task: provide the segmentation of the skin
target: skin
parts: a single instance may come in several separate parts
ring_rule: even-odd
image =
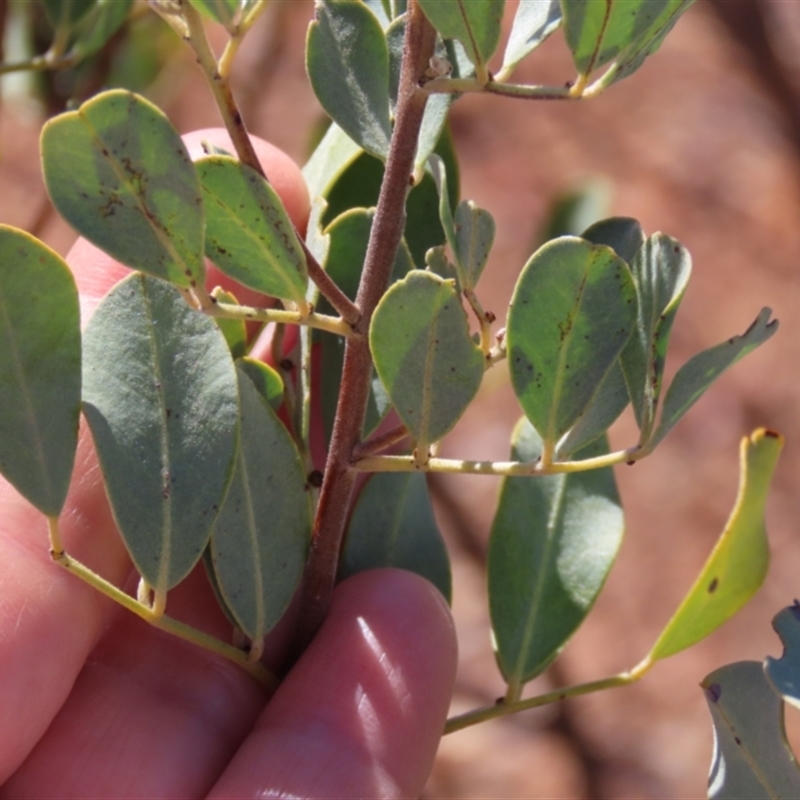
[[[45,520],[0,478],[0,778],[0,797],[204,797],[419,797],[432,766],[454,682],[457,647],[450,613],[437,591],[421,578],[398,570],[375,570],[354,576],[337,587],[329,617],[313,643],[271,698],[241,668],[153,628],[92,590],[49,560]],[[82,428],[70,494],[60,522],[67,551],[125,590],[135,593],[136,579],[109,512],[89,434]],[[169,614],[227,640],[231,632],[212,598],[204,573],[199,569],[169,595]],[[80,290],[84,321],[106,291],[128,272],[85,241],[78,241],[68,256]],[[287,156],[261,140],[255,142],[260,159],[299,228],[307,221],[308,199],[299,171]],[[191,152],[202,137],[226,148],[224,132],[208,130],[186,136]],[[280,658],[280,631],[266,647],[273,658]]]

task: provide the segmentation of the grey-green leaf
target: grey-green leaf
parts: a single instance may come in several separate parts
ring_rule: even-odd
[[[283,425],[242,370],[238,372],[241,403],[240,443],[230,487],[215,523],[210,544],[210,553],[218,589],[241,629],[254,641],[259,641],[274,627],[285,611],[300,581],[310,539],[311,513],[302,464],[294,443]]]
[[[236,364],[239,371],[247,375],[258,392],[276,413],[283,403],[284,395],[284,385],[280,374],[270,366],[253,358],[245,357],[236,360]]]
[[[375,213],[374,209],[354,208],[336,218],[324,231],[331,241],[325,269],[336,283],[351,299],[355,299]],[[318,331],[315,338],[322,342],[320,357],[320,398],[323,422],[327,441],[331,434],[340,387],[345,343],[342,337]],[[364,435],[369,435],[390,410],[390,403],[379,381],[373,378],[366,414]],[[403,278],[413,266],[407,246],[402,241],[396,255],[391,282]],[[321,299],[318,308],[323,314],[332,312],[327,301]]]
[[[669,339],[675,316],[688,284],[691,272],[691,258],[688,252],[679,242],[658,232],[647,239],[631,263],[631,268],[639,299],[637,324],[634,333],[622,353],[621,362],[636,418],[641,431],[641,442],[646,442],[652,432],[661,389]]]
[[[494,241],[495,225],[492,215],[484,209],[478,207],[471,201],[462,201],[457,207],[454,218],[457,257],[465,282],[464,289],[474,290],[485,267]]]
[[[414,572],[426,578],[437,587],[447,601],[451,600],[451,577],[449,559],[435,519],[424,473],[387,473],[373,474],[362,491],[356,503],[348,530],[340,568],[340,579],[362,571],[379,567],[395,567]]]
[[[351,0],[318,0],[315,9],[315,18],[309,29],[306,50],[307,69],[312,87],[323,108],[355,142],[368,152],[384,160],[388,152],[391,133],[389,94],[389,59],[385,36],[379,21],[365,4]]]
[[[772,623],[784,646],[784,654],[778,659],[767,657],[764,663],[764,669],[767,679],[775,691],[796,708],[800,708],[800,601],[795,600],[793,605],[784,609],[775,616]]]
[[[484,369],[482,352],[470,337],[466,316],[453,283],[428,272],[413,270],[402,280],[393,285],[378,304],[370,328],[370,343],[377,372],[399,416],[422,450],[445,435],[455,424],[478,391]]]
[[[645,242],[645,235],[639,222],[633,218],[619,217],[611,217],[592,223],[580,236],[594,244],[601,244],[612,248],[626,263],[631,264]]]
[[[648,55],[655,51],[682,13],[687,10],[694,0],[602,0],[561,0],[566,40],[579,73],[585,76],[615,59],[614,72],[617,80],[630,74],[637,69]]]
[[[206,255],[225,273],[244,285],[270,295],[303,305],[308,281],[306,259],[291,222],[276,192],[255,170],[230,157],[210,156],[199,160],[196,164],[206,207]]]
[[[512,384],[526,415],[540,433],[551,455],[558,440],[579,420],[596,396],[605,378],[631,334],[636,318],[636,292],[628,265],[609,248],[574,237],[563,237],[546,244],[533,255],[521,273],[514,292],[508,317],[506,339]]]
[[[46,515],[57,516],[62,509],[68,490],[77,442],[81,384],[81,346],[78,295],[74,280],[68,267],[58,255],[28,233],[0,224],[0,472],[30,502]]]
[[[780,698],[771,688],[758,661],[744,661],[727,665],[709,674],[701,683],[711,714],[715,733],[714,750],[709,778],[708,795],[713,800],[774,800],[778,798],[789,800],[800,796],[800,771],[786,737],[783,705]]]
[[[559,442],[556,449],[557,457],[562,460],[573,454],[578,450],[592,442],[607,430],[626,408],[630,401],[623,373],[618,359],[612,366],[596,393],[591,403],[586,408],[575,424]]]
[[[112,289],[96,310],[84,334],[83,410],[91,429],[115,519],[137,569],[156,592],[165,592],[183,579],[201,557],[228,484],[236,444],[239,412],[236,373],[225,338],[213,320],[190,308],[175,287],[135,272]]]
[[[61,215],[83,236],[127,266],[170,281],[183,288],[203,284],[205,272],[203,256],[204,216],[199,180],[180,136],[166,117],[146,99],[121,89],[102,93],[83,104],[77,111],[67,112],[47,122],[42,130],[41,145],[44,176],[50,198]]]
[[[559,0],[520,0],[514,19],[513,25],[505,51],[501,72],[506,75],[510,74],[514,67],[545,40],[561,23],[561,9]]]
[[[461,43],[469,59],[475,66],[479,75],[487,73],[486,65],[498,46],[499,42],[504,4],[504,0],[418,0],[421,8],[431,23],[444,39],[456,39]]]
[[[778,331],[778,320],[770,321],[771,309],[764,308],[748,329],[741,335],[732,337],[725,342],[696,355],[680,368],[671,383],[665,395],[660,421],[649,446],[651,449],[657,445],[700,397],[723,372],[747,354],[766,341]]]
[[[81,19],[75,27],[75,40],[71,48],[71,53],[82,59],[92,55],[103,47],[126,20],[133,4],[133,0],[98,0],[94,4],[91,12]]]
[[[594,603],[615,560],[624,533],[624,521],[612,469],[539,477],[510,477],[504,479],[499,502],[491,533],[487,566],[490,609],[498,662],[504,677],[509,683],[520,685],[539,675],[555,657],[586,616]],[[523,418],[515,428],[512,440],[513,460],[534,461],[542,454],[542,440],[529,422]],[[607,452],[607,441],[601,440],[580,452],[582,458]]]

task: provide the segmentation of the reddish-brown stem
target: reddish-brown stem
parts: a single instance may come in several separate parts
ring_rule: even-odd
[[[414,0],[409,5],[395,125],[356,301],[362,315],[354,329],[363,336],[350,338],[346,345],[341,385],[331,442],[301,593],[298,621],[291,658],[296,658],[313,638],[326,616],[335,580],[351,495],[356,475],[350,468],[354,450],[361,438],[369,391],[372,366],[367,334],[373,312],[388,286],[396,251],[404,232],[406,199],[413,170],[419,131],[427,97],[418,86],[434,50],[436,33]]]
[[[354,462],[366,457],[378,454],[408,437],[409,433],[405,425],[400,424],[382,433],[373,435],[367,440],[359,443],[354,449],[352,454],[352,458]]]

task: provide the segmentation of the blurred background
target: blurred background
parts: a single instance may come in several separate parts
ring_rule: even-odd
[[[478,726],[444,738],[425,798],[703,798],[714,738],[699,681],[723,663],[781,653],[769,621],[800,593],[800,378],[800,3],[777,0],[699,0],[640,71],[595,100],[578,103],[538,102],[468,96],[454,104],[450,123],[461,168],[462,196],[490,210],[497,222],[497,240],[479,296],[501,323],[516,276],[539,240],[555,203],[576,192],[588,192],[584,211],[637,217],[648,233],[660,230],[684,242],[694,257],[694,274],[675,325],[667,368],[668,378],[694,353],[744,331],[765,304],[782,322],[778,335],[722,377],[648,460],[616,470],[628,522],[623,551],[593,612],[553,667],[529,688],[531,695],[553,687],[601,678],[632,667],[643,657],[693,581],[725,523],[737,492],[739,439],[761,425],[772,427],[787,437],[767,511],[773,558],[766,584],[747,608],[701,644],[658,665],[641,683]],[[100,89],[122,84],[144,93],[161,106],[182,132],[219,123],[206,86],[179,38],[142,5],[116,35],[111,47],[78,69],[56,73],[10,74],[0,82],[0,221],[32,231],[63,255],[75,236],[50,208],[40,177],[37,134],[45,117]],[[304,35],[314,9],[311,0],[274,0],[240,52],[234,83],[248,128],[304,163],[321,112],[304,77]],[[462,649],[453,714],[492,702],[505,691],[492,656],[482,564],[499,484],[493,478],[440,476],[432,482],[437,514],[454,562],[454,610]],[[445,456],[507,459],[510,433],[520,414],[503,365],[489,372],[477,401],[445,442]],[[30,1],[0,3],[5,61],[47,46],[47,22],[19,12]],[[514,73],[519,82],[563,84],[575,71],[558,32]],[[615,448],[635,443],[635,424],[626,413],[610,432]],[[517,3],[507,0],[507,26]],[[800,732],[790,709],[788,724]]]

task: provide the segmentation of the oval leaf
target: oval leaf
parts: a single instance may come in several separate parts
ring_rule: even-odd
[[[449,604],[452,592],[450,566],[446,549],[435,519],[424,473],[386,473],[374,474],[366,484],[356,503],[346,538],[339,574],[340,579],[368,569],[380,567],[394,567],[411,571],[424,577],[436,586]]]
[[[456,209],[454,220],[456,239],[457,259],[460,263],[465,282],[464,289],[474,289],[485,267],[494,242],[495,230],[495,223],[491,214],[484,209],[478,207],[471,201],[462,201]]]
[[[770,320],[772,309],[764,308],[750,326],[742,335],[734,336],[721,344],[697,354],[679,369],[672,381],[666,393],[658,427],[652,437],[649,449],[653,449],[667,434],[722,373],[739,360],[773,336],[778,331],[778,320]]]
[[[628,342],[621,356],[621,363],[632,401],[636,419],[642,434],[642,442],[646,442],[651,435],[662,385],[667,349],[672,326],[691,274],[691,258],[688,252],[678,241],[658,233],[648,238],[630,264],[639,300],[637,325],[634,334]]]
[[[499,665],[505,679],[511,684],[519,686],[540,674],[555,657],[586,616],[594,603],[616,558],[624,530],[624,521],[612,469],[605,469],[540,477],[510,477],[504,479],[490,538],[487,568],[490,610]],[[542,440],[528,421],[523,419],[515,428],[512,440],[512,460],[535,461],[542,453]],[[607,453],[607,443],[603,440],[580,452],[582,458]]]
[[[306,259],[291,222],[276,192],[256,171],[233,158],[222,156],[210,156],[199,160],[196,164],[206,206],[206,228],[205,251],[207,256],[226,274],[245,286],[278,298],[304,304],[308,280]]]
[[[283,402],[284,396],[284,383],[279,373],[269,365],[252,358],[244,357],[236,361],[237,368],[247,376],[265,401],[269,404],[272,409],[277,412]]]
[[[598,0],[591,2],[584,0],[561,0],[564,20],[566,40],[579,73],[585,76],[613,60],[617,60],[616,71],[618,79],[630,74],[638,68],[648,55],[654,52],[682,13],[692,4],[694,0]]]
[[[41,145],[44,176],[50,198],[61,215],[81,234],[121,263],[186,288],[204,283],[202,198],[198,178],[182,140],[167,118],[147,100],[127,91],[116,90],[101,94],[83,104],[77,111],[65,113],[47,122],[42,130]]]
[[[456,39],[461,43],[470,61],[475,65],[479,79],[484,84],[488,78],[487,63],[495,51],[499,42],[504,5],[504,0],[418,0],[420,6],[428,19],[444,39]]]
[[[724,530],[695,583],[665,628],[648,657],[652,661],[662,659],[681,651],[706,637],[748,602],[762,584],[769,563],[769,549],[764,520],[764,509],[769,486],[783,443],[783,437],[771,431],[760,429],[743,439],[740,451],[740,484],[736,503]]]
[[[512,384],[526,415],[541,434],[547,451],[551,452],[559,438],[571,428],[586,411],[632,332],[636,317],[636,292],[627,264],[609,248],[574,237],[564,237],[545,244],[532,256],[519,277],[512,299],[507,324],[507,347]]]
[[[514,19],[512,28],[506,48],[501,71],[501,75],[509,75],[516,65],[545,40],[561,23],[561,8],[559,0],[520,0]]]
[[[199,560],[208,541],[216,514],[225,494],[236,443],[238,420],[238,391],[236,374],[226,341],[213,320],[189,308],[175,287],[136,273],[115,286],[97,308],[84,334],[84,413],[91,429],[114,516],[137,569],[158,594],[165,592],[182,580]]]
[[[387,157],[391,135],[389,92],[389,59],[385,35],[378,20],[365,4],[348,0],[318,0],[315,9],[315,18],[309,29],[307,40],[306,55],[307,70],[313,90],[324,109],[355,142],[368,152],[382,159]]]
[[[754,661],[744,661],[725,666],[709,674],[701,683],[711,713],[715,734],[714,750],[709,778],[708,797],[717,800],[749,800],[764,798],[789,800],[800,796],[800,771],[789,745],[785,729],[782,703],[765,678],[762,665]]]
[[[215,523],[210,544],[210,552],[217,587],[240,628],[255,642],[259,642],[283,615],[300,581],[310,539],[311,517],[302,464],[294,443],[283,425],[242,370],[238,372],[241,403],[240,443],[229,490]]]
[[[351,299],[355,299],[365,258],[375,210],[354,208],[337,217],[324,232],[331,240],[325,268],[329,275]],[[342,337],[316,331],[315,338],[321,341],[320,362],[320,399],[326,441],[330,441],[339,393],[344,356],[345,342]],[[369,435],[386,415],[391,405],[379,379],[373,376],[364,425],[364,436]],[[412,269],[411,257],[405,242],[401,242],[395,257],[391,283],[401,279]],[[321,299],[318,308],[321,313],[330,313],[332,309],[326,300]]]
[[[81,386],[81,346],[78,295],[73,277],[64,261],[54,252],[25,232],[3,225],[0,229],[0,399],[0,472],[28,501],[45,514],[56,517],[60,512],[67,494],[76,450]]]
[[[379,303],[371,322],[370,343],[377,372],[399,416],[424,453],[428,444],[438,440],[452,428],[477,392],[483,375],[484,361],[480,348],[470,338],[466,317],[453,283],[427,272],[413,270],[401,281],[393,285]]]

